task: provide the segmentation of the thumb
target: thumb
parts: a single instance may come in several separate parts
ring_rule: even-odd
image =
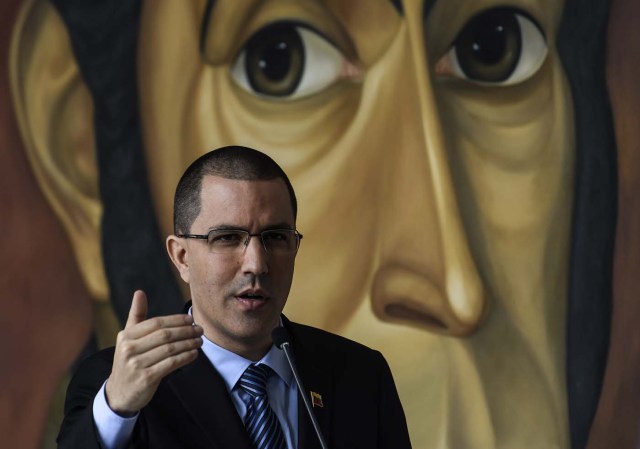
[[[126,324],[124,329],[128,328],[145,320],[147,315],[148,307],[148,301],[145,293],[141,290],[137,290],[134,294],[131,306]]]

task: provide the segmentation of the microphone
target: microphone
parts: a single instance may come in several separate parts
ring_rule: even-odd
[[[309,416],[312,422],[315,431],[319,440],[322,449],[329,449],[322,434],[308,398],[307,397],[306,390],[303,385],[293,359],[290,347],[290,336],[287,330],[283,327],[277,327],[272,332],[272,340],[276,347],[284,351],[284,353],[293,373],[297,386],[302,398]]]

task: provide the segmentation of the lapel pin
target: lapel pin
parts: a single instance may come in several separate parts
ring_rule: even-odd
[[[310,392],[311,395],[312,405],[314,407],[320,407],[320,408],[324,407],[322,397],[320,394],[313,391]]]

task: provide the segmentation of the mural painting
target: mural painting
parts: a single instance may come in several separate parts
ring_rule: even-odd
[[[638,418],[637,393],[626,398],[602,388],[639,371],[633,367],[622,368],[616,336],[620,308],[612,308],[612,294],[629,295],[634,289],[627,273],[613,270],[636,260],[614,258],[614,245],[631,244],[623,254],[634,254],[633,228],[616,236],[617,197],[636,179],[633,170],[618,174],[623,119],[613,121],[609,100],[626,114],[624,94],[608,94],[605,75],[607,24],[632,2],[580,1],[516,0],[512,1],[272,0],[161,0],[124,3],[33,0],[16,5],[8,56],[8,73],[15,122],[29,167],[24,176],[44,210],[56,213],[57,254],[76,255],[57,269],[70,274],[83,302],[65,335],[69,351],[57,366],[68,370],[90,333],[85,323],[93,318],[90,350],[111,343],[125,317],[135,288],[147,290],[153,314],[175,312],[186,297],[164,254],[163,237],[171,232],[173,190],[183,169],[203,151],[225,145],[245,145],[266,151],[289,173],[300,200],[298,227],[305,236],[297,261],[296,278],[285,312],[290,318],[353,338],[381,351],[392,367],[416,448],[586,448],[614,434],[631,448],[638,437],[629,424]],[[614,423],[606,410],[627,403],[628,419]],[[610,72],[623,80],[628,69]]]

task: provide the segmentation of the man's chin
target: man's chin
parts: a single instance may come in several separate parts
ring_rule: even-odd
[[[271,334],[274,328],[279,326],[279,316],[266,320],[265,321],[263,316],[246,316],[254,314],[248,313],[243,317],[244,319],[240,322],[236,323],[232,331],[232,337],[245,345],[260,346],[267,344],[271,345]]]

